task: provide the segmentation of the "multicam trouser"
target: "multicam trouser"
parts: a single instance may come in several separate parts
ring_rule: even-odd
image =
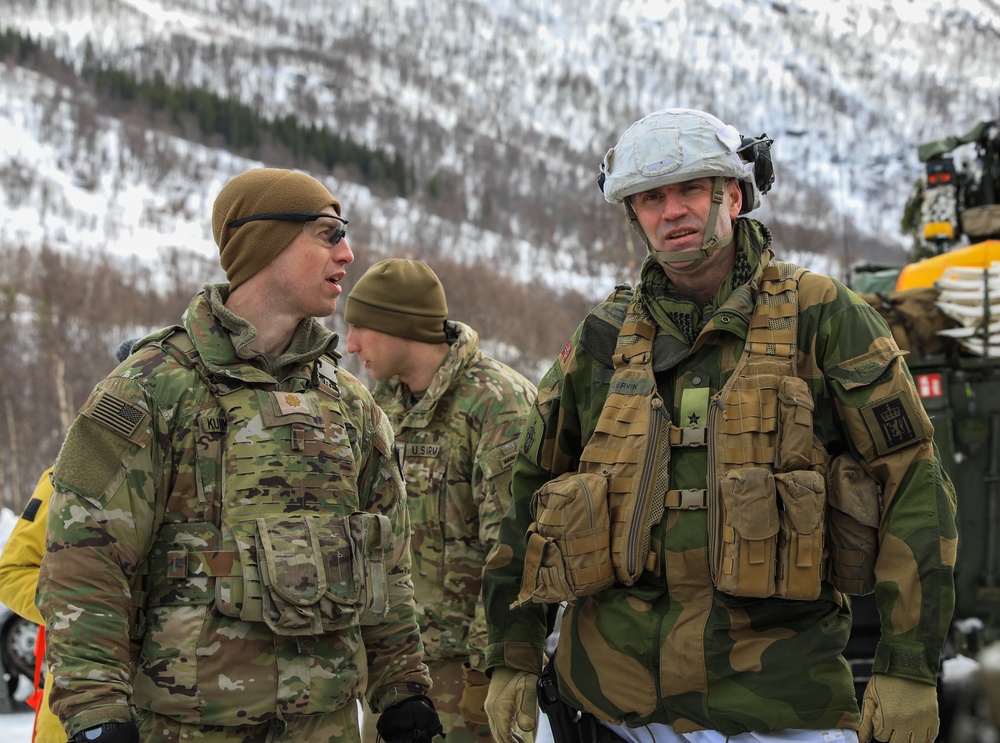
[[[294,716],[257,725],[235,726],[202,726],[180,722],[171,718],[148,711],[141,712],[138,723],[141,740],[145,743],[299,743],[305,741],[312,743],[361,743],[357,707],[353,702],[338,710],[324,714]]]

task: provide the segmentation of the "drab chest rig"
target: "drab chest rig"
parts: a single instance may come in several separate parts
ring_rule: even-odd
[[[389,608],[384,558],[391,545],[391,525],[386,516],[361,512],[357,484],[357,469],[337,387],[335,363],[323,357],[317,362],[315,387],[289,392],[244,385],[213,375],[202,362],[186,332],[176,332],[162,346],[184,366],[194,369],[210,388],[218,405],[197,411],[192,421],[194,444],[182,457],[194,457],[183,472],[178,468],[174,492],[146,564],[146,606],[214,603],[222,614],[247,621],[265,623],[278,635],[315,635],[385,616]]]
[[[521,590],[512,607],[526,603],[570,600],[600,592],[616,583],[632,585],[657,559],[650,551],[650,533],[667,509],[708,508],[713,580],[721,591],[741,596],[811,599],[818,596],[824,573],[823,516],[826,504],[825,474],[827,455],[813,433],[813,400],[806,382],[796,375],[798,282],[805,269],[775,261],[765,267],[743,354],[729,378],[711,404],[708,428],[677,427],[670,420],[656,386],[652,365],[652,344],[657,330],[646,310],[634,298],[629,305],[617,339],[610,388],[598,422],[581,455],[579,470],[556,477],[534,493]],[[710,452],[709,490],[668,490],[670,449],[676,446],[707,446]]]

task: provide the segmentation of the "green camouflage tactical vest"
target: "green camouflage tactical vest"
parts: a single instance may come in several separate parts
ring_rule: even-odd
[[[580,469],[547,482],[534,497],[535,521],[529,529],[521,592],[512,609],[530,600],[557,602],[597,593],[614,584],[631,585],[658,560],[650,551],[650,533],[666,509],[708,508],[709,540],[715,586],[731,595],[813,600],[819,596],[821,582],[827,575],[825,533],[827,456],[813,435],[813,401],[805,382],[796,375],[798,279],[805,269],[775,262],[765,268],[743,355],[709,411],[707,426],[676,426],[665,411],[653,375],[653,341],[657,330],[641,304],[633,298],[626,309],[613,358],[615,368],[598,425],[580,457]],[[710,441],[709,489],[669,489],[670,447],[703,446]],[[845,569],[833,572],[834,579],[850,567],[867,577],[874,574],[875,540],[870,537]],[[868,495],[855,509],[838,509],[845,519],[858,513],[879,515],[877,488],[854,488],[853,493]],[[834,533],[853,536],[865,529],[873,536],[870,520]],[[839,556],[854,543],[836,551]]]

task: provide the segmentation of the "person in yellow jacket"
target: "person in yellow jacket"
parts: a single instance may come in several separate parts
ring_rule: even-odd
[[[42,475],[0,555],[0,602],[22,617],[40,625],[45,623],[35,603],[36,589],[42,557],[45,552],[45,540],[50,498],[53,492],[50,467]],[[41,701],[37,708],[32,741],[36,743],[67,743],[68,737],[59,719],[49,708],[49,685],[45,684]],[[121,343],[115,351],[115,358],[119,363],[128,357],[137,338],[131,338]]]
[[[51,467],[41,477],[29,501],[13,529],[0,557],[0,602],[22,617],[41,625],[44,621],[35,605],[35,595],[40,563],[45,550],[45,535],[50,496],[53,491],[50,475]],[[33,743],[66,743],[67,736],[57,716],[50,710],[48,702],[49,686],[45,684],[42,698],[36,712]]]

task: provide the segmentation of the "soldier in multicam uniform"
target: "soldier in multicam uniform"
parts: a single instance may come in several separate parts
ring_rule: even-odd
[[[69,432],[55,464],[46,553],[40,570],[39,607],[48,629],[52,705],[73,741],[360,741],[356,703],[364,693],[386,722],[382,736],[392,742],[417,727],[429,733],[441,727],[425,694],[430,687],[414,612],[404,489],[388,421],[360,382],[337,366],[336,337],[314,319],[334,313],[346,267],[353,260],[338,202],[320,182],[301,172],[260,167],[234,177],[215,201],[212,226],[229,283],[206,286],[191,302],[180,325],[141,339],[131,356],[96,387]]]
[[[673,108],[648,115],[629,128],[603,161],[600,182],[607,201],[620,204],[650,250],[636,291],[623,286],[586,318],[543,380],[514,465],[511,508],[501,524],[500,542],[488,559],[484,576],[491,678],[487,707],[493,731],[502,742],[528,739],[535,724],[535,680],[555,602],[568,601],[553,665],[561,700],[598,720],[596,739],[675,741],[933,741],[939,727],[935,679],[954,601],[955,497],[932,442],[932,427],[887,327],[871,308],[836,280],[774,260],[767,227],[746,216],[772,181],[767,137],[748,138],[704,112]],[[860,715],[844,651],[852,623],[848,594],[873,591],[881,614],[881,639]]]
[[[357,354],[377,381],[373,395],[392,423],[403,462],[412,532],[413,583],[426,659],[434,685],[431,695],[450,743],[492,740],[483,707],[488,686],[485,670],[486,625],[481,596],[482,570],[485,557],[496,541],[500,519],[509,504],[510,470],[519,436],[536,390],[526,378],[480,351],[477,332],[465,324],[449,320],[445,292],[437,276],[425,262],[393,258],[374,264],[359,280],[348,296],[345,314],[349,327],[346,349]],[[365,739],[373,737],[366,717]]]

